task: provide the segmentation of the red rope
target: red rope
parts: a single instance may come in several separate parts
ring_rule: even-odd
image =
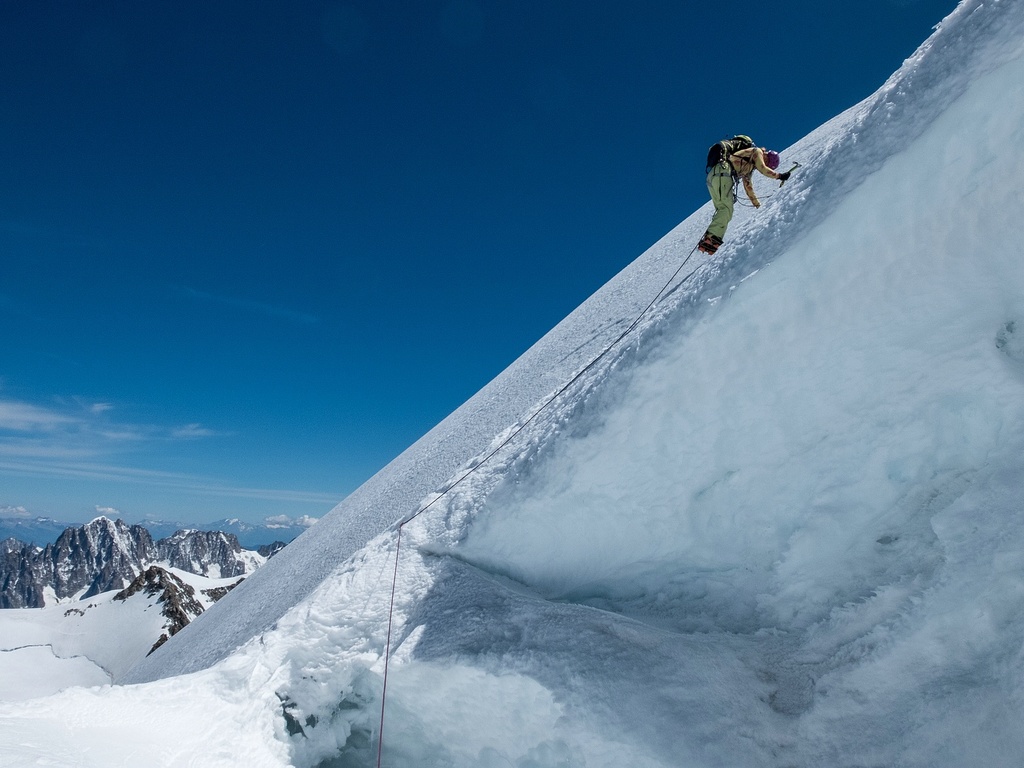
[[[377,768],[381,768],[382,749],[383,745],[384,719],[391,644],[393,616],[399,561],[401,538],[404,523],[399,525],[395,554],[395,562],[390,602],[388,627],[383,678],[382,698],[377,760]]]

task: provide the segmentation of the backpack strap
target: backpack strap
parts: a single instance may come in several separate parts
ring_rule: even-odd
[[[752,139],[748,136],[740,134],[734,136],[730,139],[725,139],[712,146],[709,150],[705,172],[709,172],[711,168],[722,162],[728,162],[733,154],[740,150],[749,148],[754,146]],[[733,176],[738,178],[735,168],[729,163]]]

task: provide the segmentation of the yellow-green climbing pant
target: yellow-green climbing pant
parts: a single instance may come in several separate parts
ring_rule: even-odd
[[[733,216],[735,197],[731,168],[728,162],[722,162],[712,168],[707,177],[707,184],[716,213],[706,231],[724,240],[726,230]]]

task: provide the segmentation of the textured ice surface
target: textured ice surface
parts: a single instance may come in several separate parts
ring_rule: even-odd
[[[939,766],[1020,766],[1024,760],[1024,532],[1021,520],[1024,442],[1024,241],[1019,224],[1024,218],[1024,2],[964,2],[883,88],[783,153],[806,166],[756,213],[741,211],[716,259],[666,295],[627,341],[593,367],[501,451],[402,532],[402,557],[395,564],[396,523],[469,467],[620,333],[675,271],[710,218],[703,208],[638,259],[492,383],[133,673],[141,681],[211,667],[184,677],[90,694],[90,717],[98,722],[135,698],[184,723],[197,703],[227,721],[225,732],[179,747],[178,762],[239,740],[258,752],[247,765],[374,766],[392,573],[397,573],[384,757],[387,766]],[[81,703],[81,694],[63,694],[23,710],[0,707],[0,745],[51,727],[69,739],[87,732],[57,725]],[[136,753],[168,766],[156,749]]]

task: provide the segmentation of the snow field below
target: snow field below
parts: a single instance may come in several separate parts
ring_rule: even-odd
[[[73,686],[91,686],[118,681],[129,668],[148,653],[163,631],[165,619],[163,605],[141,592],[121,602],[113,599],[117,591],[110,591],[85,600],[65,601],[42,608],[0,610],[0,701],[15,701],[49,695]],[[215,579],[207,578],[161,564],[164,568],[196,589],[196,598],[207,609],[215,602],[201,591],[234,584],[239,578]]]
[[[217,669],[150,684],[144,688],[112,686],[70,689],[50,697],[0,706],[0,736],[3,740],[3,765],[8,766],[43,766],[89,768],[149,765],[171,767],[236,768],[241,765],[263,768],[288,765],[287,750],[282,740],[274,737],[278,711],[270,671],[246,662],[241,664],[226,662]]]
[[[91,686],[109,683],[110,678],[100,667],[84,657],[63,658],[56,655],[50,646],[36,645],[0,650],[0,701],[18,701],[29,698],[49,696],[71,686]]]

